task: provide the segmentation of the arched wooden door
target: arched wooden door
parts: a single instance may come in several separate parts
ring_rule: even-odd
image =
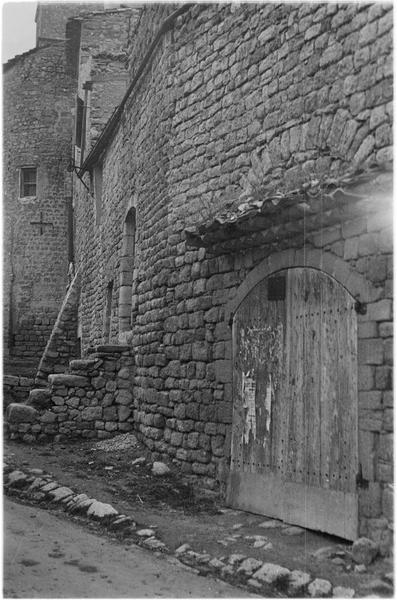
[[[356,487],[358,468],[357,403],[357,320],[354,299],[341,284],[321,271],[311,268],[292,268],[277,273],[263,280],[247,295],[235,313],[233,324],[233,413],[231,465],[227,494],[228,502],[231,506],[284,520],[289,523],[323,531],[349,539],[356,539],[358,531],[358,505]]]

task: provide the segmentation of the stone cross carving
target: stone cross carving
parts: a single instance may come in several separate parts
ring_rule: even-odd
[[[50,226],[53,227],[53,223],[43,221],[43,214],[44,213],[40,212],[40,220],[38,221],[34,221],[29,223],[33,225],[38,225],[40,228],[40,235],[43,235],[46,226]]]

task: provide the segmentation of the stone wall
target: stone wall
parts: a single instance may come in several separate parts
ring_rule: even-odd
[[[286,251],[319,249],[327,265],[339,260],[376,290],[368,315],[360,324],[359,355],[360,459],[368,486],[360,496],[361,533],[389,540],[391,460],[392,238],[390,201],[369,189],[370,202],[350,211],[349,201],[333,223],[318,218],[316,229],[283,236],[250,248],[235,244],[228,253],[187,247],[185,229],[198,223],[207,224],[219,210],[235,211],[242,202],[257,201],[267,189],[285,196],[313,181],[320,181],[390,161],[392,108],[391,5],[331,4],[200,5],[188,10],[161,39],[131,95],[103,159],[102,222],[96,222],[94,203],[76,181],[77,238],[77,259],[84,277],[80,308],[84,347],[104,341],[106,319],[110,320],[110,340],[116,341],[119,333],[118,316],[120,271],[124,222],[129,209],[136,208],[134,267],[131,271],[131,332],[127,337],[135,355],[136,368],[133,385],[135,427],[149,448],[159,455],[173,458],[185,472],[200,475],[205,486],[214,487],[227,474],[232,414],[231,331],[224,310],[254,268]],[[153,10],[144,10],[131,48],[130,65],[154,18]],[[321,193],[317,200],[321,215]]]
[[[140,14],[140,9],[130,8],[87,13],[69,21],[68,28],[72,29],[79,25],[79,40],[74,42],[79,45],[78,62],[78,75],[77,93],[87,104],[86,120],[85,154],[86,154],[98,138],[114,109],[120,102],[126,89],[128,76],[126,68],[127,56],[126,51],[128,38],[135,26]],[[90,85],[90,91],[86,95],[84,87],[88,81]]]
[[[62,2],[58,3],[54,2],[40,2],[37,6],[35,21],[36,21],[36,41],[38,46],[46,45],[52,40],[65,39],[65,29],[68,18],[75,16],[79,13],[90,10],[90,11],[103,9],[103,3],[74,3],[74,4]]]
[[[174,3],[163,3],[161,4],[154,4],[145,6],[145,10],[140,12],[139,20],[135,24],[135,26],[130,28],[128,39],[127,53],[128,57],[128,68],[131,80],[142,64],[144,57],[161,26],[168,17],[181,6]]]
[[[49,389],[36,389],[31,391],[27,404],[11,404],[7,409],[8,432],[11,439],[19,439],[26,442],[56,440],[75,438],[107,438],[117,432],[126,432],[132,429],[132,412],[130,406],[132,399],[130,388],[133,374],[133,359],[128,348],[97,347],[93,349],[88,359],[70,361],[70,374],[54,374],[49,376]]]
[[[71,249],[69,241],[69,224],[72,198],[71,174],[67,172],[70,154],[72,119],[72,98],[73,80],[65,70],[64,45],[60,43],[52,47],[36,49],[9,61],[5,66],[4,81],[4,139],[3,168],[4,190],[4,282],[3,292],[4,316],[4,354],[12,368],[13,361],[30,362],[36,368],[51,331],[65,292]],[[37,188],[35,197],[21,197],[20,188],[21,167],[37,167]]]
[[[66,290],[69,261],[73,261],[72,226],[72,178],[68,167],[73,154],[72,145],[77,92],[85,102],[89,123],[86,133],[86,148],[95,141],[115,106],[120,100],[126,88],[126,53],[127,39],[139,15],[139,9],[117,9],[95,12],[102,4],[65,6],[61,4],[40,4],[37,13],[37,31],[38,47],[9,61],[5,66],[4,89],[4,207],[5,232],[4,273],[4,325],[5,369],[11,373],[33,375],[50,336]],[[37,167],[37,194],[33,197],[20,197],[20,174],[23,167]],[[82,86],[88,80],[92,88],[86,96]],[[69,21],[66,33],[66,21],[73,15],[79,15]],[[54,39],[68,37],[64,44]],[[72,63],[80,60],[78,67]]]
[[[23,377],[8,375],[4,375],[3,382],[3,411],[12,403],[24,403],[28,399],[31,388],[34,382],[34,378]]]

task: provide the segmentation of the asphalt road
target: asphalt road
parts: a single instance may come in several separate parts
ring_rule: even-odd
[[[205,598],[250,597],[255,596],[217,580],[199,576],[173,563],[170,559],[156,557],[150,552],[133,545],[128,547],[87,531],[77,524],[39,508],[18,504],[4,496],[4,562],[3,581],[5,598],[147,598],[159,597],[178,598],[201,597]]]

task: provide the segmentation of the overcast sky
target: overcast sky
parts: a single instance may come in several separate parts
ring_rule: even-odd
[[[37,2],[28,1],[22,2],[2,2],[2,62],[4,63],[14,56],[22,53],[34,47],[36,42],[35,11],[36,13]]]

